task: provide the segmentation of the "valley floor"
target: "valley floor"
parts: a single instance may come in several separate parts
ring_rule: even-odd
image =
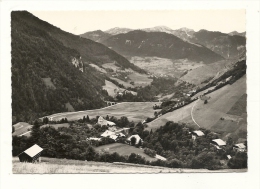
[[[13,174],[49,174],[72,173],[129,173],[198,173],[221,172],[246,172],[248,169],[233,169],[217,170],[211,171],[213,170],[199,169],[188,169],[172,168],[168,168],[153,166],[140,165],[136,164],[118,163],[91,162],[74,160],[60,159],[52,158],[48,158],[42,157],[42,162],[34,164],[30,163],[20,163],[18,157],[14,157],[12,163],[13,161]]]
[[[90,110],[75,112],[67,112],[55,114],[46,117],[52,117],[53,120],[59,120],[66,117],[69,121],[71,120],[75,120],[82,119],[84,115],[85,116],[87,115],[91,118],[98,116],[104,116],[108,115],[109,116],[113,116],[119,118],[123,116],[125,116],[130,120],[136,122],[142,121],[148,117],[152,117],[154,115],[154,111],[152,107],[157,103],[158,105],[158,102],[122,102],[124,103],[119,103],[115,105],[106,107],[101,109]]]

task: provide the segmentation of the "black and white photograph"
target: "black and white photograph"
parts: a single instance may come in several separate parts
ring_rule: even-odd
[[[188,173],[197,174],[204,173],[247,174],[249,166],[249,151],[255,149],[249,141],[248,126],[257,126],[248,124],[248,104],[249,100],[248,85],[253,84],[248,81],[248,65],[256,62],[248,62],[248,48],[247,9],[180,9],[94,10],[85,9],[75,10],[62,10],[28,9],[24,8],[17,10],[10,10],[10,78],[11,84],[10,125],[0,125],[10,128],[10,155],[11,175],[63,174],[151,174],[182,174]]]

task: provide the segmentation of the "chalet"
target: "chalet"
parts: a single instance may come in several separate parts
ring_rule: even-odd
[[[88,141],[101,141],[101,138],[90,137],[90,138],[85,139]]]
[[[113,122],[105,120],[102,116],[99,116],[98,121],[98,125],[99,123],[102,127],[104,125],[109,126],[113,126],[117,125]]]
[[[108,137],[116,141],[118,138],[119,137],[115,134],[111,135]]]
[[[136,139],[135,145],[139,144],[141,142],[142,144],[143,141],[139,135],[137,134],[135,135],[133,135],[126,139],[128,140],[125,140],[130,144],[131,144],[131,140],[134,136]]]
[[[234,145],[233,146],[233,150],[237,151],[238,152],[245,152],[246,151],[246,147],[243,143],[239,143]]]
[[[107,130],[102,134],[101,133],[101,137],[109,137],[111,135],[115,135],[115,132],[114,132]]]
[[[223,149],[221,148],[226,146],[226,142],[220,139],[215,139],[211,141],[211,144],[217,148],[218,149]]]
[[[123,133],[119,132],[114,132],[107,130],[102,134],[101,133],[101,137],[107,137],[112,139],[116,141],[118,138],[125,137],[125,135]]]
[[[31,162],[33,163],[37,161],[39,162],[41,161],[40,158],[41,152],[44,150],[36,144],[34,145],[18,155],[20,162]]]
[[[202,131],[198,130],[194,131],[191,132],[192,136],[193,141],[194,140],[198,137],[204,136],[204,133]]]
[[[119,129],[115,131],[118,135],[120,133],[127,135],[128,135],[130,128],[121,128],[123,129]]]

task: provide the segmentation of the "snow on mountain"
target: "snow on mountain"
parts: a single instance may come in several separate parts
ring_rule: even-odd
[[[107,33],[112,34],[110,35],[115,35],[123,33],[126,33],[133,30],[128,28],[124,28],[114,27],[116,28],[111,28],[111,29],[104,31]]]

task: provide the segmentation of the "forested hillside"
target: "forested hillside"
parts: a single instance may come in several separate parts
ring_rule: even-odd
[[[57,36],[59,31],[62,36],[66,33],[54,27],[49,24],[38,19],[29,13],[24,11],[12,12],[11,16],[12,58],[12,110],[13,122],[22,121],[29,121],[41,116],[54,113],[67,111],[71,108],[76,110],[96,108],[103,106],[101,91],[105,80],[93,69],[85,64],[82,68],[84,73],[72,64],[72,60],[81,61],[80,57],[92,57],[85,54],[62,43]],[[56,31],[55,36],[52,31]]]

